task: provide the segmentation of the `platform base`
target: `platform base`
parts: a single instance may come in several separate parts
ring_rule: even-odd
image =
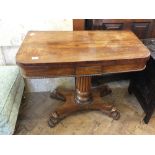
[[[64,104],[59,107],[58,108],[56,111],[52,112],[49,119],[48,124],[51,127],[53,127],[61,121],[61,120],[70,115],[78,112],[83,111],[95,110],[100,111],[107,115],[107,116],[111,117],[115,120],[117,120],[120,118],[120,114],[118,110],[115,108],[113,104],[105,103],[104,104],[103,98],[100,97],[104,94],[103,92],[101,93],[100,89],[96,89],[92,91],[92,96],[93,100],[89,103],[81,104],[76,103],[75,98],[75,91],[73,90],[65,90],[57,89],[52,93],[51,97],[55,98],[53,99],[58,99],[65,102],[64,103]],[[60,97],[57,98],[52,95],[55,94],[62,97],[58,98]],[[64,100],[61,99],[63,98]]]

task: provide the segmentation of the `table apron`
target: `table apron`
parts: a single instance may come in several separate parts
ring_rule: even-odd
[[[108,73],[112,73],[127,72],[143,70],[145,67],[145,63],[141,61],[140,61],[137,63],[130,62],[126,63],[118,63],[106,65],[90,66],[77,66],[61,67],[43,66],[29,66],[21,67],[21,71],[24,77],[51,77],[68,76],[82,76],[100,75]]]

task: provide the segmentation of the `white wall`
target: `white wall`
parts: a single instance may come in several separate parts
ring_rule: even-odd
[[[0,19],[0,64],[13,65],[11,64],[15,65],[16,63],[15,57],[18,50],[28,30],[38,30],[65,31],[69,31],[73,30],[73,25],[72,20],[66,20],[44,19],[46,20],[40,19],[20,20],[7,20]],[[74,86],[74,78],[49,78],[47,79],[27,79],[25,80],[26,84],[26,91],[29,92],[49,91],[51,91],[57,87],[57,86],[72,87]]]
[[[32,30],[55,30],[68,31],[73,30],[73,27],[72,20],[66,20],[46,19],[37,19],[31,18],[29,19],[13,19],[8,20],[2,19],[0,19],[0,45],[3,46],[19,46],[24,38],[27,31]]]
[[[5,61],[4,56],[2,52],[2,48],[0,46],[0,65],[5,65]]]

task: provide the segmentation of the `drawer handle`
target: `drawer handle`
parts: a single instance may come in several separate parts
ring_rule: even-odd
[[[122,29],[123,24],[122,23],[120,24],[105,24],[105,23],[102,25],[103,29],[108,30],[118,30]]]

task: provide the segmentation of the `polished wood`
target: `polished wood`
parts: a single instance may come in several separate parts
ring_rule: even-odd
[[[84,31],[62,32],[48,32],[32,31],[27,34],[17,54],[16,59],[17,64],[21,67],[22,72],[24,76],[31,77],[43,77],[62,76],[93,75],[100,75],[104,73],[110,73],[125,72],[132,71],[141,70],[145,68],[145,64],[148,59],[150,54],[149,51],[135,35],[130,31]]]
[[[152,19],[89,19],[84,22],[86,22],[86,26],[85,29],[92,30],[130,30],[134,32],[140,39],[151,38],[153,34],[153,28],[155,24],[154,20]]]
[[[77,77],[76,80],[76,95],[75,97],[76,103],[82,104],[80,103],[90,103],[92,102],[91,89],[91,76],[84,76],[82,77]]]
[[[52,93],[51,91],[50,97],[54,99],[56,99],[62,101],[66,101],[66,97],[64,95],[57,91],[57,89],[55,89]]]
[[[83,111],[94,110],[100,111],[107,115],[115,120],[118,120],[120,118],[120,114],[117,110],[113,104],[105,103],[103,101],[101,97],[100,96],[100,91],[96,90],[97,91],[92,91],[92,97],[94,100],[93,104],[89,103],[88,103],[86,99],[84,103],[82,99],[82,104],[76,104],[74,98],[74,90],[62,90],[60,89],[56,91],[58,91],[65,96],[66,96],[66,101],[62,106],[57,108],[54,112],[51,113],[50,118],[48,122],[49,126],[52,127],[53,127],[60,122],[60,121],[68,116],[77,112]],[[82,80],[84,80],[83,78]],[[87,102],[87,104],[85,103]]]
[[[109,85],[101,85],[98,87],[99,86],[95,87],[92,87],[91,82],[92,76],[83,76],[81,77],[76,77],[75,83],[76,87],[76,91],[75,94],[76,92],[75,99],[76,103],[80,103],[79,104],[83,103],[83,104],[87,103],[91,103],[93,101],[92,96],[92,89],[95,90],[99,91],[100,93],[100,97],[103,97],[113,92],[112,91],[108,86]]]
[[[130,30],[135,33],[138,38],[143,39],[150,38],[154,38],[155,36],[155,20],[153,19],[85,19],[85,29],[88,30],[102,30],[100,31],[111,30]],[[114,81],[130,79],[133,73],[131,72],[129,73],[122,73],[112,74],[108,74],[108,76],[103,76],[93,77],[92,80],[92,84],[94,85],[98,85],[102,84],[106,81],[110,81],[108,82]]]
[[[73,19],[73,30],[108,30],[112,30],[110,29],[117,30],[125,30],[125,29],[133,31],[139,38],[155,38],[155,20],[153,19]],[[92,21],[95,20],[95,22]],[[95,26],[92,25],[94,24]]]
[[[26,36],[17,54],[16,59],[17,63],[20,67],[24,76],[29,77],[34,77],[69,76],[76,76],[76,91],[73,100],[69,101],[61,93],[56,91],[51,94],[51,97],[60,100],[65,101],[66,104],[59,109],[51,115],[49,122],[50,127],[54,127],[60,120],[73,112],[90,109],[93,110],[99,110],[103,111],[107,114],[114,119],[118,119],[120,114],[115,107],[111,104],[102,104],[100,98],[99,103],[93,96],[93,91],[91,91],[91,76],[96,75],[100,75],[105,73],[137,71],[139,70],[143,70],[148,59],[150,55],[149,51],[135,35],[130,31],[106,31],[102,32],[98,31],[80,31],[66,32],[30,31]],[[99,98],[105,94],[100,92]]]
[[[85,30],[85,20],[83,19],[73,19],[73,30],[79,30],[77,31],[81,30]]]

